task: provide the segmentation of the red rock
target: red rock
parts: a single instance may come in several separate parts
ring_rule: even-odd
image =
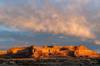
[[[85,46],[84,45],[80,45],[75,52],[75,55],[78,57],[87,57],[94,58],[99,57],[99,54],[92,50],[91,50]]]

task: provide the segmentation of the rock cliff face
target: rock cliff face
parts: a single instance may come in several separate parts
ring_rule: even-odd
[[[7,51],[5,50],[0,50],[0,58],[4,58],[7,53]]]
[[[19,52],[20,51],[24,50],[26,48],[21,47],[17,47],[15,48],[11,48],[8,50],[7,51],[8,54],[15,54]]]
[[[75,55],[78,57],[89,57],[94,58],[99,57],[99,53],[98,55],[95,51],[89,49],[85,46],[84,45],[80,45],[79,48],[78,46],[75,52]]]
[[[29,58],[29,57],[37,59],[43,58],[58,57],[69,57],[67,56],[74,57],[84,57],[95,58],[100,57],[100,55],[94,51],[92,50],[91,50],[85,46],[83,45],[79,45],[81,46],[34,46],[19,48],[12,48],[8,50],[7,49],[7,54],[9,54],[10,56],[10,54],[15,56],[16,57]]]

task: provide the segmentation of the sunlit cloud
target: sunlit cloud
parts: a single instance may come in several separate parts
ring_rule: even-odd
[[[93,43],[96,45],[100,45],[100,40],[95,40]]]
[[[41,3],[39,3],[38,7],[37,4],[38,4],[37,0],[27,1],[29,2],[24,1],[26,2],[21,1],[21,4],[19,3],[20,1],[17,1],[17,4],[13,4],[16,3],[12,0],[11,1],[11,3],[7,2],[5,2],[5,5],[1,7],[0,12],[2,12],[2,14],[0,14],[0,24],[10,26],[13,28],[14,28],[24,31],[41,32],[45,32],[57,34],[62,34],[70,36],[80,37],[85,38],[94,38],[96,37],[95,32],[94,32],[97,27],[99,27],[100,26],[92,27],[95,25],[91,24],[91,19],[89,19],[87,18],[92,16],[88,16],[84,15],[84,14],[88,13],[88,9],[86,9],[89,8],[88,5],[93,5],[91,4],[92,0],[67,0],[69,1],[65,0],[57,0],[54,2],[59,2],[58,4],[60,4],[60,5],[63,10],[62,12],[59,7],[59,6],[56,5],[53,1],[47,0],[43,0],[43,2]],[[18,3],[19,4],[22,6],[19,7]],[[68,3],[64,5],[63,5],[64,3]],[[39,5],[41,4],[41,8]],[[92,10],[92,8],[89,9]],[[95,0],[98,1],[100,0]],[[87,8],[85,7],[87,6]]]

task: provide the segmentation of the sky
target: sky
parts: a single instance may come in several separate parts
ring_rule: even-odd
[[[3,49],[7,49],[11,47],[21,46],[38,45],[78,45],[82,44],[86,45],[91,48],[98,51],[100,47],[100,8],[100,0],[0,0],[0,48]]]

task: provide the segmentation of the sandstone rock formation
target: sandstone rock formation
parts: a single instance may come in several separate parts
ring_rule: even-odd
[[[67,56],[74,57],[84,57],[95,58],[100,57],[100,55],[94,51],[92,50],[91,50],[85,46],[83,45],[79,45],[81,46],[32,46],[28,47],[16,48],[12,48],[8,50],[7,54],[15,55],[13,56],[16,57],[29,58],[29,57],[32,58],[38,59],[43,58],[58,57],[69,57]]]
[[[7,51],[5,50],[0,50],[0,58],[4,58],[7,53]]]
[[[5,54],[7,54],[7,51],[5,50],[0,50],[0,55]]]
[[[14,47],[16,48],[11,48],[8,50],[7,51],[8,54],[15,54],[24,49],[26,48],[20,47]]]
[[[85,46],[84,45],[80,45],[79,48],[78,46],[75,52],[75,55],[78,57],[89,57],[94,58],[99,57],[99,54],[92,50],[91,50]]]

